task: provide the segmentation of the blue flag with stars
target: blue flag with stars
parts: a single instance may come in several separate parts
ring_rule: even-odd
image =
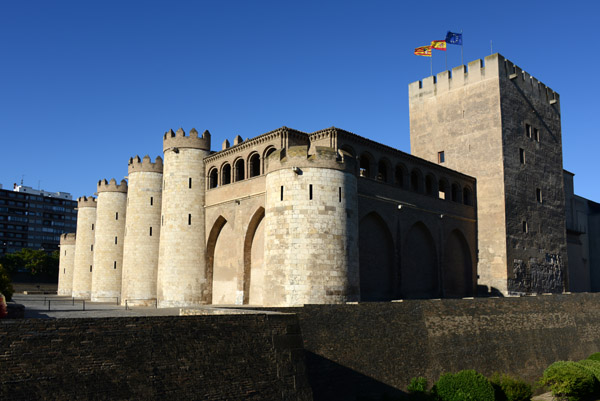
[[[455,33],[448,31],[446,37],[445,41],[449,44],[460,45],[462,45],[462,33]]]

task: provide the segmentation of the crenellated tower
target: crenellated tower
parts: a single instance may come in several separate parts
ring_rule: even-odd
[[[410,84],[409,90],[411,150],[414,155],[473,176],[477,178],[478,254],[479,283],[485,285],[494,292],[513,294],[560,292],[568,288],[566,269],[567,263],[560,104],[558,94],[499,54],[495,54],[468,64]]]
[[[275,306],[291,306],[312,303],[340,303],[359,300],[358,239],[358,212],[356,167],[354,159],[331,148],[316,146],[314,154],[308,155],[308,146],[293,146],[273,153],[267,158],[264,256],[265,260],[265,287],[270,289],[263,297],[264,305]]]
[[[159,256],[157,280],[157,295],[159,306],[187,306],[211,303],[211,284],[206,268],[205,212],[205,166],[203,160],[210,152],[211,137],[207,130],[200,137],[196,129],[192,129],[187,136],[181,127],[177,132],[169,131],[163,136],[163,145],[164,157]]]
[[[153,163],[148,155],[141,159],[137,156],[129,159],[128,168],[127,214],[123,254],[123,263],[121,299],[122,305],[127,301],[128,305],[153,305],[156,299],[158,260],[160,234],[163,169],[163,162],[161,157],[157,157]]]
[[[80,298],[89,299],[91,294],[94,248],[97,203],[95,197],[84,197],[78,198],[76,239],[73,274],[72,291],[73,298]]]
[[[97,186],[97,211],[95,237],[94,266],[92,277],[91,301],[106,301],[114,302],[116,298],[121,298],[121,288],[124,236],[126,216],[127,188],[127,182],[123,179],[119,185],[114,178],[109,181],[100,179]]]
[[[58,286],[57,295],[71,296],[73,288],[73,276],[75,252],[76,240],[76,233],[65,233],[60,235],[59,256],[59,269]]]

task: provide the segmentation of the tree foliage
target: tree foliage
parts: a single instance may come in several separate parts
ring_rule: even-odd
[[[8,254],[0,258],[0,262],[5,268],[7,272],[11,275],[18,272],[23,272],[31,274],[32,276],[45,275],[52,277],[58,277],[59,255],[57,250],[49,254],[42,250],[35,250],[24,248],[19,251],[11,254]]]
[[[8,272],[3,268],[2,264],[0,264],[0,293],[4,295],[6,298],[6,300],[10,301],[14,292]]]

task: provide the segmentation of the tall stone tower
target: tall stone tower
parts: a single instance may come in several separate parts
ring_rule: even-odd
[[[477,203],[479,259],[478,263],[479,283],[505,294],[515,294],[563,291],[566,287],[566,267],[567,263],[564,195],[562,173],[562,149],[559,95],[497,53],[485,58],[484,65],[480,59],[470,63],[467,68],[461,66],[409,85],[411,151],[414,155],[476,177],[478,198]]]
[[[78,198],[78,207],[76,237],[72,291],[72,296],[76,298],[82,298],[89,299],[91,294],[93,263],[95,229],[97,205],[95,197],[84,197]]]
[[[92,277],[92,283],[91,300],[99,302],[106,301],[114,302],[116,298],[121,298],[121,287],[124,237],[126,214],[127,190],[127,182],[123,179],[118,186],[114,178],[109,181],[99,180],[97,187],[97,212],[95,237],[94,266]]]
[[[60,251],[59,260],[59,269],[58,286],[57,295],[71,296],[73,288],[73,276],[75,252],[76,240],[76,233],[65,233],[60,235],[60,243],[59,247]]]
[[[343,161],[334,148],[315,147],[316,154],[308,156],[308,146],[295,146],[275,152],[267,159],[265,223],[265,250],[264,305],[275,306],[290,306],[311,303],[340,303],[359,300],[357,179],[354,173],[356,167],[354,159],[345,156]]]
[[[200,138],[194,128],[187,137],[181,127],[176,133],[171,130],[164,135],[163,142],[164,159],[163,174],[163,193],[161,210],[161,227],[157,283],[157,294],[159,306],[164,307],[206,304],[211,302],[211,285],[206,267],[205,211],[205,172],[204,157],[210,153],[210,133],[206,130]]]
[[[127,301],[129,305],[147,305],[154,304],[156,297],[158,260],[160,234],[163,169],[162,159],[158,156],[153,164],[150,157],[146,155],[142,160],[137,156],[129,160],[128,167],[128,183],[126,231],[124,242],[123,258],[122,305]]]

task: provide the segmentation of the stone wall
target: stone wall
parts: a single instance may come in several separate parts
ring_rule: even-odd
[[[60,240],[59,253],[60,253],[58,285],[57,294],[71,297],[72,293],[73,277],[75,249],[76,244],[75,239],[75,233],[61,234]]]
[[[96,216],[96,202],[94,197],[80,197],[78,201],[77,223],[75,252],[72,291],[72,296],[76,298],[84,298],[89,299],[91,294],[93,262],[93,252]]]
[[[127,201],[127,208],[126,233],[123,246],[123,273],[121,297],[122,305],[127,301],[129,305],[153,304],[156,297],[157,276],[161,215],[162,179],[162,172],[150,171],[134,171],[130,168]]]
[[[110,184],[106,185],[106,181],[100,181],[98,188],[96,223],[95,235],[91,295],[91,300],[97,302],[114,302],[121,299],[122,270],[123,260],[123,248],[125,233],[126,210],[127,200],[127,185],[124,180],[120,187]]]
[[[53,320],[37,319],[0,321],[0,399],[21,400],[41,399],[50,400],[148,400],[152,399],[197,400],[312,400],[311,393],[306,379],[301,338],[295,315],[249,315],[80,319],[63,319]]]
[[[426,376],[432,385],[443,372],[454,372],[464,369],[475,369],[486,376],[498,371],[512,374],[534,383],[548,365],[557,360],[580,360],[600,350],[600,294],[568,294],[514,298],[485,298],[450,300],[416,300],[388,303],[363,303],[355,305],[310,305],[285,310],[297,312],[307,355],[307,367],[315,401],[341,399],[345,400],[366,399],[379,400],[382,394],[397,395],[404,390],[413,376]]]

